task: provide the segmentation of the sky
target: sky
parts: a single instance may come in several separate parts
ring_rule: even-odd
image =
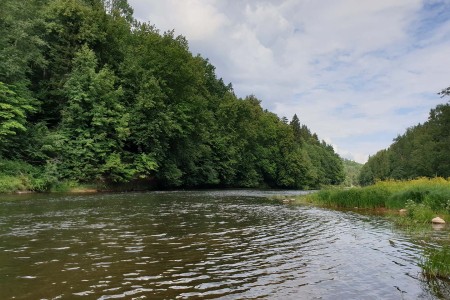
[[[449,101],[436,94],[450,85],[450,0],[239,0],[127,0],[134,9],[135,18],[152,24],[161,31],[174,30],[176,35],[183,35],[188,39],[190,51],[208,59],[216,68],[216,75],[227,83],[232,83],[236,95],[243,98],[248,95],[254,95],[261,100],[264,108],[290,120],[294,114],[323,140],[330,144],[343,157],[364,163],[370,155],[388,147],[396,136],[404,133],[407,128],[426,121],[430,110],[440,103]]]

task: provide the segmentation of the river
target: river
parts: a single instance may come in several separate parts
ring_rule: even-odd
[[[445,297],[423,278],[419,264],[426,243],[394,228],[392,224],[383,217],[304,206],[282,204],[269,198],[275,194],[293,195],[299,192],[230,190],[226,191],[192,191],[74,195],[60,194],[0,195],[0,299],[437,299]]]

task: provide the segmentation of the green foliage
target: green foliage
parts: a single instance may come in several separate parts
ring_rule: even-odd
[[[158,169],[158,165],[155,158],[147,154],[141,153],[141,154],[136,156],[134,164],[135,166],[135,170],[138,175],[141,179],[147,178],[153,174],[153,172],[157,171]]]
[[[435,214],[431,208],[429,207],[424,203],[417,203],[410,199],[405,202],[405,207],[407,211],[407,217],[415,222],[415,223],[424,224],[430,223],[431,219],[435,216]]]
[[[4,175],[0,175],[0,193],[9,193],[13,192],[26,190],[26,184],[25,184],[23,179],[19,177],[10,176]]]
[[[442,246],[444,247],[431,248],[427,248],[425,254],[425,258],[422,262],[421,265],[424,274],[428,277],[436,277],[444,279],[450,279],[450,246]]]
[[[309,196],[312,200],[326,205],[347,208],[351,208],[355,207],[362,208],[378,208],[399,209],[404,208],[409,205],[411,209],[412,218],[424,220],[429,223],[432,218],[430,214],[440,212],[446,214],[450,213],[449,209],[450,207],[450,181],[440,178],[429,179],[423,178],[421,179],[406,181],[382,181],[378,182],[374,185],[347,189],[325,189]],[[420,214],[415,212],[423,213],[424,218],[420,218]]]
[[[358,163],[354,161],[347,159],[343,159],[344,171],[345,175],[345,179],[343,183],[344,186],[351,187],[359,185],[359,175],[363,166],[363,164]]]
[[[137,183],[170,187],[252,187],[317,188],[323,185],[339,184],[344,180],[343,163],[331,146],[322,141],[294,116],[291,122],[263,109],[260,100],[252,95],[240,100],[233,92],[232,86],[216,76],[214,67],[205,59],[190,53],[187,40],[171,31],[161,34],[154,26],[136,21],[132,15],[133,11],[126,0],[83,0],[19,1],[5,0],[0,12],[0,157],[5,161],[24,162],[30,170],[10,174],[0,168],[0,176],[6,176],[12,184],[6,190],[22,189],[35,190],[68,190],[73,183],[93,182],[102,186]],[[21,170],[20,166],[13,163],[15,170]]]
[[[307,189],[311,187],[315,187],[318,180],[313,164],[306,151],[307,150],[296,149],[298,150],[289,154],[284,161],[285,165],[281,169],[279,173],[278,182],[279,186],[290,187],[295,187],[300,188]]]
[[[408,201],[412,201],[415,203],[422,203],[424,199],[426,194],[429,193],[429,189],[421,189],[413,187],[413,188],[407,190],[403,190],[393,193],[389,198],[386,203],[387,208],[399,209],[405,207]]]
[[[120,101],[122,94],[122,89],[115,86],[116,77],[107,67],[96,72],[97,62],[94,52],[85,45],[75,56],[73,63],[74,67],[65,85],[68,101],[64,111],[61,126],[63,133],[67,137],[67,141],[63,147],[61,155],[63,160],[62,167],[68,178],[79,180],[96,180],[108,179],[114,181],[125,181],[131,178],[132,173],[127,164],[123,163],[118,153],[123,145],[123,141],[129,135],[128,123],[129,115]]]
[[[17,131],[24,131],[26,130],[25,126],[27,113],[34,111],[34,107],[30,104],[33,102],[18,95],[13,89],[2,82],[0,82],[0,143],[5,142],[8,137],[12,135],[16,135]]]
[[[0,160],[0,179],[1,183],[0,192],[30,191],[47,191],[51,186],[57,182],[57,178],[50,170],[51,166],[47,164],[44,168],[31,165],[23,161],[11,160]]]
[[[309,157],[314,163],[314,171],[318,180],[314,186],[327,185],[338,185],[344,181],[345,177],[342,160],[334,151],[332,147],[324,142],[320,143],[313,136],[312,140],[316,142],[304,145]]]
[[[386,190],[381,188],[373,187],[364,188],[336,189],[327,189],[320,191],[312,196],[315,200],[325,205],[329,206],[345,208],[375,208],[384,207],[385,200],[390,193]]]
[[[43,53],[46,63],[45,67],[34,69],[34,87],[38,99],[42,100],[42,110],[40,111],[39,118],[56,127],[61,120],[61,113],[64,109],[67,101],[66,94],[64,88],[65,81],[68,75],[71,71],[75,55],[83,45],[87,45],[92,48],[101,46],[106,42],[105,13],[102,6],[96,1],[70,0],[53,0],[44,3],[40,9],[43,22],[44,32],[41,37],[46,44],[46,49]]]
[[[46,44],[42,37],[43,29],[42,31],[43,21],[40,15],[40,5],[38,0],[28,1],[2,0],[0,14],[0,82],[4,82],[5,84],[23,88],[29,85],[30,81],[28,77],[32,71],[32,68],[44,66],[46,63],[42,52]]]
[[[424,201],[425,204],[433,210],[436,211],[446,211],[450,214],[450,190],[440,187],[442,188],[437,188],[433,190],[426,194]]]

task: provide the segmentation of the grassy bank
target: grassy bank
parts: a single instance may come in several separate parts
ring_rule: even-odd
[[[391,210],[397,210],[410,207],[410,211],[415,209],[426,210],[433,214],[438,213],[448,217],[450,210],[450,180],[442,178],[434,178],[432,179],[424,178],[406,181],[380,181],[373,185],[365,187],[356,187],[347,189],[337,188],[332,188],[324,189],[316,193],[307,195],[300,200],[316,204],[342,208],[361,208],[372,209],[383,208]]]
[[[143,191],[152,189],[154,187],[151,182],[148,181],[144,182],[137,180],[125,183],[111,183],[107,184],[102,182],[88,184],[70,180],[58,181],[48,181],[44,178],[31,174],[9,175],[0,174],[0,194],[11,193],[47,192],[66,193],[82,193],[105,192]]]
[[[410,229],[423,228],[430,228],[432,219],[438,216],[447,222],[446,227],[450,221],[450,179],[438,178],[422,178],[408,181],[381,181],[371,186],[346,189],[340,188],[332,188],[324,189],[315,193],[299,197],[297,201],[303,203],[310,203],[315,205],[338,208],[359,209],[364,209],[382,211],[390,216],[396,224]],[[436,241],[440,246],[426,253],[422,264],[424,275],[450,279],[450,243],[449,239]]]
[[[321,190],[316,193],[306,195],[298,198],[297,202],[337,208],[377,210],[389,214],[398,225],[412,227],[417,227],[430,224],[433,218],[438,217],[442,218],[446,223],[450,223],[450,183],[449,179],[439,178],[427,179],[429,178],[421,178],[419,179],[404,181],[380,181],[373,185],[365,187],[356,187],[347,189],[343,188],[329,188]]]

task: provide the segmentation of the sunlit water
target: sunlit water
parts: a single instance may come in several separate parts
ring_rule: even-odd
[[[209,191],[205,192],[167,192],[79,195],[35,195],[1,196],[0,207],[0,299],[289,299],[437,299],[423,278],[419,264],[425,244],[393,228],[391,223],[380,217],[301,206],[287,205],[268,199],[269,195],[294,192]]]

